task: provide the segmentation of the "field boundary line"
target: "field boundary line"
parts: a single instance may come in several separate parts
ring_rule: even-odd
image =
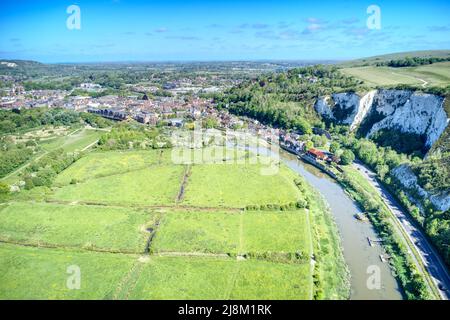
[[[243,254],[244,230],[244,219],[243,214],[240,215],[239,228],[239,247],[238,254],[241,255]]]
[[[135,270],[133,280],[129,285],[126,291],[125,300],[129,300],[129,297],[130,295],[134,290],[135,289],[140,277],[143,270],[144,264],[145,263],[139,262],[138,261],[139,266],[138,264],[137,270]]]
[[[179,205],[175,204],[171,205],[150,205],[128,204],[105,203],[90,201],[67,201],[49,198],[47,198],[42,202],[49,203],[65,205],[84,205],[88,206],[111,207],[119,208],[138,209],[165,209],[186,210],[213,211],[230,211],[241,212],[246,210],[244,208],[232,207],[203,207],[199,206]]]
[[[87,146],[80,151],[83,152],[90,148],[99,142],[99,139],[97,139],[97,140]]]
[[[122,171],[98,176],[94,176],[84,180],[79,181],[77,184],[83,184],[89,181],[97,180],[103,178],[112,177],[120,175],[122,175],[138,171],[141,171],[150,168],[160,166],[164,166],[165,164],[160,165],[159,163],[149,163],[151,164],[146,164],[142,166],[133,169],[129,169]],[[58,188],[62,188],[66,187],[71,185],[70,184],[66,184],[61,186],[55,186]]]
[[[191,167],[192,166],[189,165],[185,166],[185,171],[183,175],[182,181],[179,190],[179,192],[175,200],[177,204],[181,202],[183,200],[186,187],[189,177],[191,173]]]
[[[161,223],[162,219],[164,218],[162,214],[160,214],[151,227],[147,228],[146,231],[150,233],[148,237],[144,251],[145,256],[146,255],[150,255],[152,243]]]
[[[111,249],[93,248],[85,248],[81,246],[73,246],[52,244],[44,242],[40,243],[25,242],[12,240],[0,239],[0,243],[14,245],[24,247],[38,248],[49,249],[55,249],[71,251],[86,252],[103,253],[108,254],[112,254],[133,255],[133,256],[137,255],[142,254],[142,252],[132,251],[124,251]]]
[[[194,252],[179,252],[163,251],[159,251],[157,252],[153,252],[152,256],[171,257],[207,257],[220,258],[231,259],[233,258],[229,255],[225,253],[214,253]]]

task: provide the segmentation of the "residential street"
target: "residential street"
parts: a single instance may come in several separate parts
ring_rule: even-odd
[[[436,286],[437,287],[442,298],[448,300],[450,299],[450,277],[444,263],[429,242],[423,233],[406,213],[402,211],[401,207],[389,192],[379,184],[376,178],[376,174],[359,162],[355,162],[353,165],[375,188],[379,192],[385,203],[398,221],[419,254],[423,264],[427,270]]]

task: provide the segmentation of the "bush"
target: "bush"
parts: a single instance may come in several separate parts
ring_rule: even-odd
[[[10,186],[7,184],[3,182],[0,182],[0,196],[3,195],[8,195],[10,192]]]
[[[343,165],[348,165],[352,163],[355,159],[355,157],[354,153],[350,150],[346,149],[347,150],[344,150],[340,158]]]

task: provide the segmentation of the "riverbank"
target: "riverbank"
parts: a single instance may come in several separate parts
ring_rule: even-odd
[[[324,174],[317,168],[300,160],[291,153],[280,150],[266,150],[260,147],[260,153],[268,155],[275,152],[273,156],[280,160],[302,177],[311,188],[313,194],[324,201],[324,207],[319,211],[326,212],[335,227],[336,234],[323,237],[323,242],[327,243],[331,239],[338,239],[339,245],[342,250],[349,278],[350,292],[350,299],[355,300],[399,300],[404,297],[397,281],[394,277],[389,265],[379,259],[385,252],[380,246],[370,247],[367,238],[377,238],[378,236],[370,223],[364,223],[357,220],[354,216],[363,212],[348,195],[337,181]],[[367,286],[368,272],[374,267],[378,269],[381,280],[380,288],[372,289]],[[322,202],[316,198],[317,203]]]
[[[298,177],[302,180],[301,187],[307,199],[309,208],[310,225],[312,230],[313,248],[314,255],[314,265],[313,278],[315,290],[314,295],[315,300],[327,299],[328,300],[349,299],[351,294],[350,276],[350,272],[345,262],[339,231],[328,206],[325,200],[321,194],[316,192],[313,188],[303,177]]]
[[[340,184],[349,195],[363,210],[368,211],[367,215],[378,236],[384,240],[382,246],[389,257],[389,266],[394,272],[397,280],[401,284],[405,297],[409,299],[434,299],[438,298],[436,292],[432,286],[427,285],[426,277],[428,276],[427,271],[422,269],[417,259],[409,254],[409,244],[402,233],[396,227],[386,206],[380,197],[376,198],[376,193],[372,186],[368,185],[361,186],[361,180],[357,179],[351,179],[351,175],[359,174],[349,167],[345,168],[342,173],[330,175],[325,165],[313,165],[317,168],[331,177]],[[300,159],[304,160],[302,156],[296,152],[290,152],[296,155]]]

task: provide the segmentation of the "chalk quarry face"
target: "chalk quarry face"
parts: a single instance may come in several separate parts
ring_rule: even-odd
[[[450,119],[449,120],[444,108],[444,98],[436,95],[420,93],[407,90],[373,90],[361,96],[356,93],[342,93],[334,94],[330,97],[322,97],[318,99],[315,105],[316,111],[323,116],[338,123],[350,125],[352,131],[357,129],[365,120],[369,120],[368,116],[377,113],[376,120],[369,124],[369,129],[366,135],[369,138],[375,133],[383,129],[394,129],[404,133],[413,133],[426,136],[426,145],[429,149],[436,142],[446,129]]]

